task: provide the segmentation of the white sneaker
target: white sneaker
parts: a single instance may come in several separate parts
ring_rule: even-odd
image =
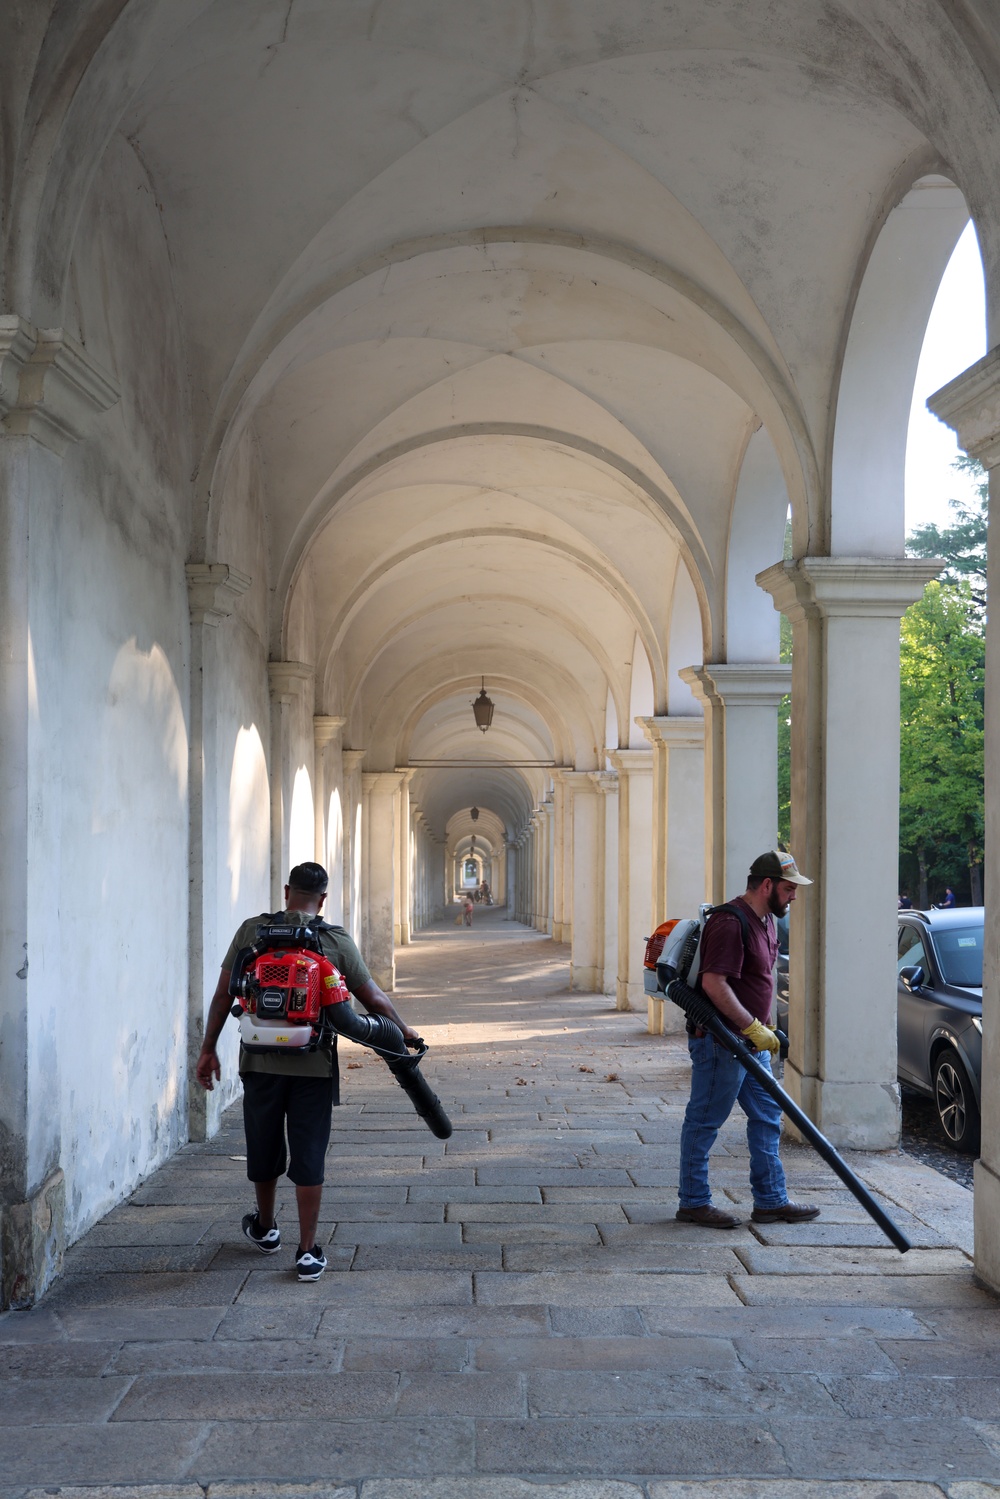
[[[299,1281],[315,1281],[321,1276],[327,1267],[327,1259],[320,1246],[316,1243],[311,1250],[299,1250],[296,1255],[296,1268]]]
[[[277,1253],[281,1246],[280,1232],[276,1225],[266,1231],[260,1226],[259,1214],[256,1210],[245,1215],[242,1220],[242,1230],[246,1238],[261,1252],[265,1254]]]

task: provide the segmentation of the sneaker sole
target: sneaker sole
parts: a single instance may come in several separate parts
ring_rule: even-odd
[[[281,1247],[280,1243],[273,1245],[268,1245],[260,1242],[252,1237],[249,1233],[244,1230],[244,1236],[249,1243],[262,1254],[268,1255],[278,1253]]]
[[[297,1279],[301,1282],[312,1282],[318,1280],[324,1274],[326,1266],[314,1272],[298,1272]]]

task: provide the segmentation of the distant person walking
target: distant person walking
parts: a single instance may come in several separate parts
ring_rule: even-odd
[[[467,928],[472,926],[474,904],[471,893],[466,893],[464,900],[464,924]]]
[[[954,892],[951,887],[946,887],[945,893],[939,907],[941,909],[949,909],[957,906],[957,900]]]

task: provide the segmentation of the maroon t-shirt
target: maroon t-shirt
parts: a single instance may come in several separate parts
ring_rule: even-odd
[[[700,973],[714,973],[725,977],[739,1000],[754,1018],[765,1024],[769,1023],[774,993],[773,976],[778,954],[778,941],[774,921],[769,914],[763,923],[742,896],[729,904],[739,904],[747,916],[747,935],[745,945],[739,918],[724,909],[709,916],[702,939]]]

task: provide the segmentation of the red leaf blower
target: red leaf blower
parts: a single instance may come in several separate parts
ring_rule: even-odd
[[[230,977],[229,993],[236,1001],[230,1012],[239,1019],[241,1042],[248,1050],[281,1053],[313,1051],[330,1031],[346,1036],[380,1055],[420,1116],[437,1137],[447,1139],[453,1128],[440,1102],[418,1068],[428,1048],[421,1040],[411,1054],[399,1027],[385,1016],[358,1014],[349,1003],[349,991],[339,971],[323,954],[314,928],[285,925],[258,926],[256,942],[238,953]]]

